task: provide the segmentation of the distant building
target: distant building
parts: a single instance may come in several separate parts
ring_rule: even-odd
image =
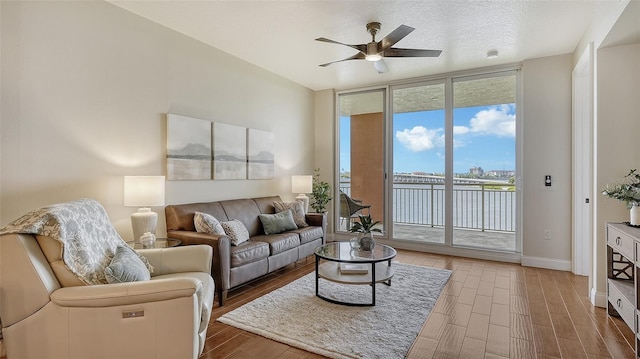
[[[507,178],[513,176],[515,176],[515,171],[511,170],[492,170],[487,172],[487,176],[494,177],[503,178]]]
[[[472,167],[474,168],[470,168],[469,173],[472,175],[479,176],[483,176],[484,174],[484,172],[482,168],[480,167]]]

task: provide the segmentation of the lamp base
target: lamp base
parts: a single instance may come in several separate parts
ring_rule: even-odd
[[[137,212],[133,213],[131,216],[131,220],[134,239],[135,243],[140,243],[140,238],[144,233],[149,232],[155,235],[157,224],[158,217],[157,213],[151,211],[150,208],[139,208]]]
[[[307,196],[303,193],[302,193],[295,197],[297,201],[302,201],[303,203],[303,208],[306,214],[307,212],[308,214],[309,201],[309,197]]]

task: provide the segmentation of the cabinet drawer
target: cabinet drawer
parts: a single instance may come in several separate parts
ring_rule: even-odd
[[[619,285],[621,284],[614,281],[610,280],[608,282],[608,300],[611,304],[613,308],[617,311],[620,316],[630,328],[635,329],[635,314],[636,312],[635,307],[632,303],[623,293],[628,292],[628,288]]]
[[[633,238],[622,232],[608,225],[607,230],[607,244],[613,248],[613,249],[621,254],[631,261],[635,261],[635,242]]]

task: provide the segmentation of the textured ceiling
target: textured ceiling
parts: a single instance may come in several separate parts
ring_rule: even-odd
[[[600,16],[619,4],[618,0],[541,1],[504,0],[496,1],[446,0],[402,1],[265,1],[109,0],[109,2],[187,35],[314,90],[357,88],[409,78],[522,61],[527,59],[573,52],[581,37],[595,16]],[[372,21],[382,22],[382,27],[377,37],[378,40],[402,24],[414,27],[414,31],[398,43],[395,47],[434,49],[443,50],[439,58],[385,58],[389,73],[378,74],[371,63],[364,60],[343,62],[323,68],[319,64],[347,58],[355,54],[355,50],[345,46],[314,41],[317,37],[324,37],[344,43],[361,44],[371,40],[364,25]],[[489,50],[498,50],[498,59],[486,59]]]

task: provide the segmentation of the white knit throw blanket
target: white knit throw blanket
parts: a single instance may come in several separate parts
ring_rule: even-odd
[[[66,266],[83,282],[87,284],[107,284],[104,272],[114,255],[118,246],[127,246],[126,242],[122,239],[111,224],[104,208],[98,201],[91,199],[81,199],[71,202],[51,205],[28,213],[9,224],[0,230],[0,234],[16,233],[33,234],[51,237],[62,243],[62,259]],[[145,257],[140,256],[151,272],[152,268]]]

